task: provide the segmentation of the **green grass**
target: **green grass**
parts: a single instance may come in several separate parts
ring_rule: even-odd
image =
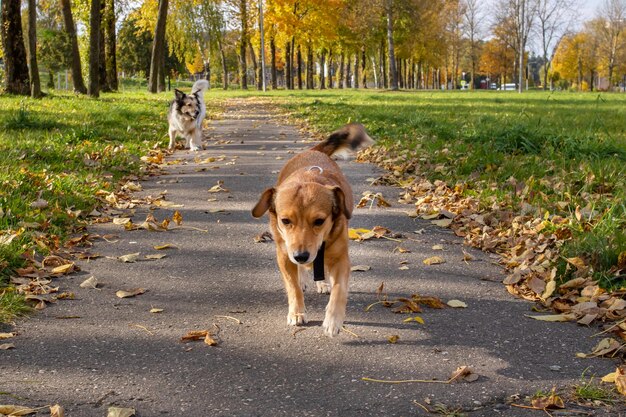
[[[153,147],[166,145],[166,115],[171,93],[152,95],[140,90],[129,91],[128,85],[125,92],[104,94],[97,100],[62,92],[53,92],[39,100],[10,96],[0,96],[0,236],[17,235],[9,244],[0,244],[0,321],[6,321],[26,310],[18,295],[6,290],[11,271],[24,264],[23,253],[31,250],[44,255],[53,250],[74,230],[81,225],[81,213],[89,213],[98,203],[94,193],[99,190],[113,190],[124,176],[141,173],[140,157]],[[39,199],[47,200],[48,204],[45,208],[32,207],[31,203]]]
[[[584,372],[580,379],[580,383],[574,386],[574,390],[573,394],[575,399],[579,401],[590,402],[599,402],[607,404],[614,404],[616,397],[615,390],[611,388],[611,389],[601,385],[598,380],[595,380],[594,376],[586,377]]]
[[[606,288],[618,288],[626,283],[623,277],[614,277],[610,271],[617,261],[618,255],[626,250],[626,123],[626,94],[593,94],[530,92],[521,95],[514,92],[397,92],[333,90],[334,91],[274,92],[269,94],[295,116],[306,121],[319,131],[328,132],[349,121],[362,122],[380,145],[394,155],[406,154],[405,159],[415,162],[415,172],[408,172],[408,176],[425,176],[431,180],[441,179],[451,185],[461,182],[469,185],[468,193],[479,196],[484,206],[489,207],[495,202],[516,210],[524,202],[537,208],[537,213],[571,215],[578,205],[596,213],[592,226],[585,222],[572,228],[573,239],[565,244],[562,252],[568,256],[583,256],[593,264],[596,279]],[[529,190],[524,196],[516,195],[509,182],[513,179],[526,184]]]

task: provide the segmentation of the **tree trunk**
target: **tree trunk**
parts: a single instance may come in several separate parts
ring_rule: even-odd
[[[326,59],[326,55],[324,51],[323,50],[320,54],[320,89],[324,89],[326,88],[325,69]]]
[[[340,56],[340,62],[338,75],[337,86],[340,90],[344,88],[344,81],[345,61],[345,55],[343,51]]]
[[[276,56],[276,49],[275,38],[273,34],[270,40],[271,65],[271,85],[273,90],[276,90],[278,88],[277,83],[277,79]]]
[[[106,26],[105,17],[106,0],[100,0],[100,12],[99,19],[100,17],[99,36],[99,50],[98,71],[99,83],[100,91],[107,92],[111,91],[108,83],[106,67],[106,59],[105,26]]]
[[[64,20],[65,28],[69,38],[71,46],[71,68],[74,91],[81,94],[86,94],[87,90],[84,84],[82,73],[82,68],[75,26],[71,12],[70,0],[60,0]]]
[[[24,43],[20,10],[21,0],[1,0],[2,16],[2,26],[0,30],[2,31],[2,41],[4,53],[4,57],[6,85],[6,92],[11,94],[30,95],[30,87],[26,51]]]
[[[386,89],[390,87],[389,86],[386,57],[387,57],[385,49],[385,42],[383,38],[381,41],[380,55],[381,59],[380,61],[381,65],[382,83],[382,88]]]
[[[118,91],[117,63],[116,58],[116,36],[115,27],[116,23],[115,8],[115,0],[106,0],[106,4],[104,21],[106,26],[105,29],[105,45],[106,67],[106,77],[108,81],[108,85],[111,90]]]
[[[301,90],[303,89],[302,65],[303,63],[302,58],[301,47],[299,43],[297,50],[297,71],[298,85],[298,89]]]
[[[359,76],[359,68],[360,62],[358,50],[355,54],[354,67],[354,88],[357,89],[359,88],[359,81],[360,83]]]
[[[218,46],[220,53],[222,67],[223,75],[223,89],[226,90],[228,89],[228,70],[226,56],[223,45],[221,34],[218,38]]]
[[[28,0],[28,34],[29,52],[28,56],[29,62],[30,87],[31,97],[35,98],[39,98],[42,96],[37,59],[37,52],[36,17],[37,13],[36,8],[36,0]]]
[[[157,93],[160,83],[161,73],[164,73],[164,68],[161,66],[164,64],[165,46],[165,33],[167,18],[168,0],[159,0],[159,8],[152,51],[150,72],[148,90],[153,93]]]
[[[387,22],[387,39],[388,45],[389,67],[389,78],[391,82],[391,90],[395,91],[398,90],[398,79],[396,67],[395,51],[394,47],[393,32],[393,11],[392,0],[386,0],[387,2],[386,6]]]
[[[334,89],[333,82],[334,58],[334,56],[331,49],[331,51],[329,51],[328,60],[328,73],[326,78],[327,80],[327,88],[330,89]]]
[[[361,62],[362,84],[363,88],[367,88],[366,66],[366,59],[365,46],[363,46],[362,49],[362,64]]]
[[[352,77],[351,70],[351,56],[349,53],[346,60],[345,82],[346,89],[347,88],[352,88],[352,82],[351,75]]]
[[[286,43],[285,52],[285,59],[286,63],[285,70],[285,88],[289,90],[293,88],[292,87],[290,81],[292,77],[292,73],[293,69],[292,64],[291,41]]]
[[[89,66],[89,88],[88,92],[90,96],[95,98],[99,97],[100,85],[99,80],[100,44],[100,25],[101,21],[100,0],[91,0],[90,17],[90,37]]]
[[[241,28],[240,38],[239,53],[239,68],[240,84],[240,88],[246,90],[248,89],[247,80],[247,73],[246,50],[248,42],[248,27],[247,4],[247,0],[240,0]]]
[[[262,90],[262,85],[260,81],[260,77],[258,76],[259,72],[259,69],[260,65],[258,64],[256,55],[250,39],[248,39],[248,46],[250,51],[250,55],[253,65],[253,71],[254,77],[251,84],[255,85],[256,84],[258,90]]]

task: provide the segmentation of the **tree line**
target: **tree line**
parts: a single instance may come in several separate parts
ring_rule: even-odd
[[[39,62],[48,74],[50,85],[53,74],[64,69],[70,69],[75,92],[97,97],[101,91],[117,90],[119,73],[147,77],[150,92],[165,91],[167,78],[199,73],[223,89],[234,83],[243,89],[262,86],[264,81],[272,88],[301,89],[349,88],[426,89],[486,88],[513,83],[520,91],[527,84],[548,88],[613,89],[626,82],[626,0],[604,0],[594,16],[590,16],[583,22],[575,21],[580,0],[350,0],[144,0],[140,3],[110,0],[26,0],[2,0],[2,56],[5,91],[40,97]],[[262,10],[263,14],[263,37],[260,32]]]

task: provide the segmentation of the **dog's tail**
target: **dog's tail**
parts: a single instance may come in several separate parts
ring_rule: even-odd
[[[312,149],[326,154],[330,156],[349,151],[355,152],[368,147],[374,143],[374,141],[367,133],[363,125],[356,123],[351,123],[335,131],[325,140],[315,146]]]
[[[204,91],[208,89],[209,87],[209,83],[208,81],[204,79],[200,79],[194,83],[192,87],[191,94],[198,94],[202,95]]]

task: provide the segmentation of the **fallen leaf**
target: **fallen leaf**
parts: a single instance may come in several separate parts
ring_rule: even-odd
[[[582,270],[587,268],[586,264],[585,264],[584,260],[579,257],[575,257],[571,258],[566,258],[567,262],[571,264],[577,268],[578,270]]]
[[[527,317],[537,320],[549,322],[564,322],[571,321],[576,319],[576,314],[558,314],[556,315],[524,315]]]
[[[553,392],[548,396],[544,396],[532,399],[531,403],[533,407],[544,410],[551,409],[562,409],[566,407],[562,399],[557,395]]]
[[[65,415],[63,407],[58,404],[56,404],[50,407],[50,417],[65,417]]]
[[[396,344],[400,338],[400,336],[398,335],[391,335],[393,336],[389,336],[387,339],[390,344]]]
[[[416,322],[421,324],[425,324],[425,322],[422,317],[418,316],[412,316],[414,317],[409,317],[403,320],[403,323]]]
[[[127,298],[136,296],[142,294],[146,292],[146,290],[142,288],[137,288],[126,291],[124,290],[120,290],[116,292],[116,296],[119,298]]]
[[[442,250],[444,249],[443,246],[438,244],[438,245],[431,246],[433,247],[430,249],[435,250]]]
[[[218,342],[211,337],[210,333],[207,333],[207,334],[204,339],[204,343],[210,346],[217,346]]]
[[[463,252],[463,261],[474,261],[476,258],[470,254],[464,251]]]
[[[172,248],[177,249],[177,246],[176,246],[172,244],[165,244],[161,245],[154,246],[152,247],[156,250],[161,250],[168,249]]]
[[[371,267],[366,265],[356,265],[351,267],[351,271],[367,271],[371,270]]]
[[[438,256],[433,256],[423,260],[423,263],[426,265],[434,265],[441,264],[445,263],[445,260],[442,258]]]
[[[23,416],[36,413],[36,410],[31,408],[17,405],[0,405],[0,415],[15,416]]]
[[[437,226],[439,226],[445,228],[450,226],[453,220],[448,218],[444,218],[446,219],[436,220],[432,220],[431,223]]]
[[[404,253],[408,253],[412,252],[410,250],[400,246],[394,248],[393,252]]]
[[[468,366],[460,366],[453,372],[448,380],[448,383],[464,381],[465,382],[473,382],[478,379],[478,375],[474,373],[472,369]]]
[[[12,343],[6,343],[4,344],[0,344],[0,350],[7,350],[15,348],[15,345]],[[1,411],[0,414],[2,414]]]
[[[454,300],[449,300],[446,304],[451,307],[456,308],[467,308],[467,304],[464,302],[459,300],[453,299]]]
[[[616,340],[612,338],[604,338],[593,348],[592,352],[588,354],[582,353],[577,353],[576,356],[580,358],[588,358],[604,356],[608,356],[610,354],[614,354],[610,356],[612,357],[624,346]]]
[[[75,263],[68,263],[70,264],[61,265],[54,268],[51,271],[52,274],[68,274],[74,271],[75,267]]]
[[[271,233],[267,231],[264,232],[254,237],[254,239],[255,243],[264,243],[273,241],[273,238]]]
[[[131,408],[109,407],[107,417],[131,417],[135,416],[135,409]]]
[[[11,332],[9,333],[0,333],[0,340],[2,340],[15,337],[16,335],[15,333]]]
[[[398,268],[400,270],[409,270],[409,267],[405,265]]]
[[[179,226],[181,225],[183,221],[183,217],[182,216],[178,210],[176,210],[173,215],[172,218],[173,221]]]
[[[93,275],[82,282],[79,286],[82,288],[89,288],[96,289],[98,284],[98,280]]]
[[[164,310],[165,309],[157,308],[151,308],[149,312],[154,314],[163,312]]]
[[[126,224],[131,222],[131,218],[125,218],[115,217],[117,218],[113,218],[113,223],[117,225],[126,225]]]
[[[185,206],[183,204],[179,204],[169,201],[161,200],[157,200],[153,202],[153,204],[160,207],[169,208],[180,208]]]
[[[136,262],[140,254],[140,252],[136,253],[135,253],[123,255],[118,257],[117,259],[122,262],[125,263],[131,263]]]
[[[30,207],[36,209],[40,209],[47,208],[48,206],[48,201],[47,201],[43,199],[39,199],[34,201],[30,204]]]

